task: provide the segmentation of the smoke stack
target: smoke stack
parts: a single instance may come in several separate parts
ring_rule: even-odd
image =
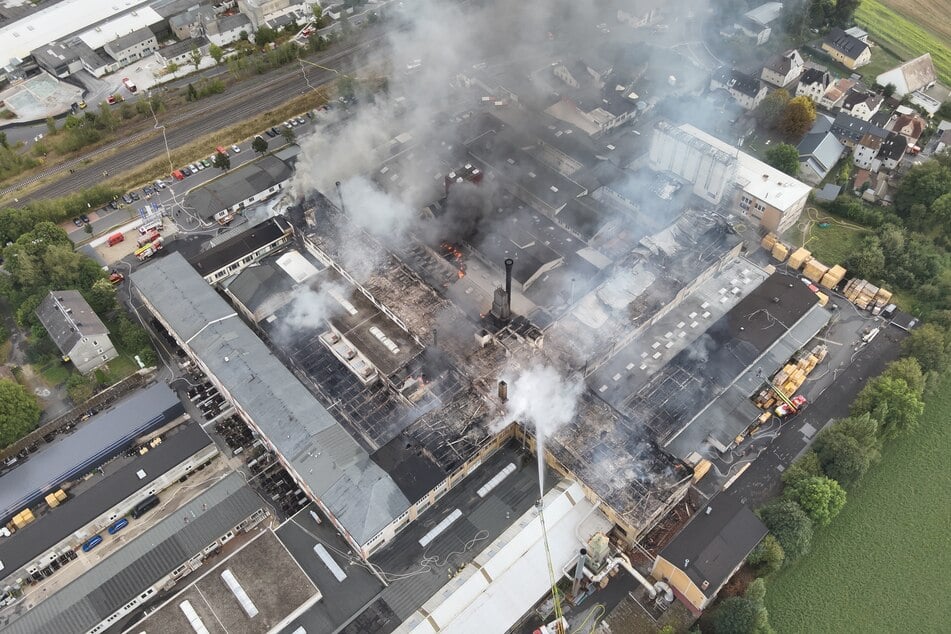
[[[580,589],[580,585],[583,578],[583,572],[587,557],[587,550],[582,547],[577,562],[573,581],[572,592],[572,597],[576,598]]]
[[[504,261],[506,272],[505,287],[507,312],[510,316],[511,312],[512,282],[512,271],[514,264],[514,259],[508,258]]]
[[[438,347],[438,342],[437,329],[433,327],[432,331],[433,343],[433,348]]]
[[[504,402],[507,401],[507,382],[501,379],[498,383],[498,396],[500,400]]]
[[[346,213],[345,209],[344,204],[341,185],[341,181],[336,181],[335,185],[338,195],[340,202],[340,206],[341,212]]]

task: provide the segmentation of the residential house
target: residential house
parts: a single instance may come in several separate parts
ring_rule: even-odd
[[[158,42],[153,32],[146,26],[108,42],[104,46],[105,51],[122,66],[130,64],[149,55],[158,49]]]
[[[663,0],[626,0],[618,3],[616,15],[618,22],[625,24],[633,28],[639,28],[648,25],[658,19],[660,7],[664,5]]]
[[[853,163],[861,169],[865,169],[874,174],[878,173],[880,169],[892,170],[896,168],[903,158],[907,147],[905,139],[899,134],[891,132],[883,138],[867,132],[854,146]]]
[[[650,574],[653,578],[667,582],[681,601],[696,614],[708,607],[719,591],[744,563],[751,552],[768,533],[766,526],[737,498],[726,492],[722,492],[709,501],[656,557]]]
[[[602,89],[600,98],[584,98],[580,96],[564,96],[545,110],[547,114],[579,128],[592,137],[598,137],[632,120],[638,115],[638,95],[622,86],[617,86],[618,91],[609,86]]]
[[[919,139],[927,127],[927,121],[916,112],[894,115],[885,128],[902,135],[906,139],[908,148],[917,147]]]
[[[715,90],[721,88],[727,91],[737,103],[747,110],[755,109],[767,93],[767,87],[761,83],[759,79],[737,70],[722,67],[713,73],[710,84],[711,90]]]
[[[951,128],[943,131],[937,142],[935,149],[935,154],[941,153],[948,149],[951,149]]]
[[[220,46],[225,46],[240,40],[242,33],[249,34],[253,31],[251,20],[247,15],[240,13],[221,17],[205,25],[205,35],[211,43]]]
[[[165,66],[172,64],[182,67],[194,64],[192,51],[198,49],[203,57],[208,55],[210,43],[205,37],[200,36],[196,38],[191,38],[163,47],[156,52],[156,59]]]
[[[254,30],[258,29],[267,22],[272,21],[286,15],[295,14],[304,15],[312,10],[304,0],[236,0],[239,11],[249,17]]]
[[[771,34],[771,25],[780,18],[783,6],[782,2],[768,2],[747,11],[733,27],[748,37],[754,40],[757,45],[761,45],[768,41]]]
[[[841,105],[849,91],[856,85],[857,81],[849,79],[839,79],[828,86],[819,101],[820,106],[830,110],[833,110]]]
[[[797,50],[794,49],[772,57],[766,64],[761,72],[761,79],[766,82],[779,88],[785,88],[791,84],[803,74],[804,68],[804,63],[802,58]]]
[[[877,113],[883,102],[884,98],[880,95],[853,88],[846,96],[840,108],[841,112],[844,112],[864,121],[870,121],[873,115]]]
[[[815,185],[825,178],[838,162],[846,151],[845,146],[830,132],[822,133],[809,133],[802,139],[797,148],[799,152],[800,169],[799,178],[805,182]]]
[[[875,137],[883,140],[887,137],[888,133],[885,129],[844,113],[839,113],[836,117],[832,124],[831,131],[846,147],[852,147],[861,140],[864,135],[869,134]]]
[[[804,70],[796,87],[795,96],[806,96],[815,103],[819,103],[832,81],[831,75],[825,70],[813,68],[808,68]]]
[[[594,76],[589,73],[587,65],[581,59],[577,59],[566,63],[559,63],[553,67],[553,72],[556,77],[572,88],[576,89],[593,84]]]
[[[884,87],[890,85],[896,87],[893,94],[899,98],[919,90],[925,89],[937,81],[937,77],[930,52],[925,54],[878,75],[875,80],[877,84]]]
[[[71,362],[83,374],[87,374],[119,355],[109,337],[109,331],[79,292],[75,290],[52,291],[42,300],[35,313],[66,361]]]
[[[171,16],[168,20],[170,30],[178,40],[183,40],[202,35],[203,24],[213,21],[215,17],[214,9],[210,6],[200,6],[196,4],[185,11],[181,13]]]
[[[831,30],[822,41],[821,48],[835,60],[852,70],[856,69],[868,63],[872,57],[869,45],[860,39],[846,33],[841,29],[836,27]]]

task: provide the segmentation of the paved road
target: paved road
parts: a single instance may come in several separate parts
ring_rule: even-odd
[[[158,119],[166,128],[168,147],[173,150],[186,144],[198,137],[258,115],[278,106],[308,88],[298,65],[289,65],[277,71],[239,84],[226,93],[202,101],[199,109],[183,114],[166,113]],[[160,134],[156,135],[152,129],[117,142],[51,169],[41,175],[0,191],[0,195],[9,193],[41,178],[53,174],[63,174],[56,181],[20,198],[20,202],[65,195],[101,182],[104,170],[114,175],[165,154],[165,142]],[[361,56],[384,36],[375,30],[359,41],[344,48],[332,49],[325,55],[317,59],[317,63],[346,72],[358,66]],[[311,86],[315,88],[335,80],[336,73],[305,65],[307,78]],[[128,148],[88,167],[81,167],[84,160],[124,147]],[[72,174],[67,173],[70,168],[76,171]]]
[[[728,489],[729,493],[754,509],[773,497],[781,490],[781,474],[811,443],[817,433],[833,420],[848,416],[849,405],[868,379],[876,376],[884,370],[885,365],[900,356],[900,345],[907,333],[893,326],[882,326],[880,334],[862,351],[848,367],[839,373],[835,381],[818,396],[806,410],[784,424],[778,435],[770,439],[752,464]],[[704,489],[705,481],[701,481],[701,490],[708,496],[715,492]]]

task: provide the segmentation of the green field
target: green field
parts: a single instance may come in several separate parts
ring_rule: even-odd
[[[904,17],[877,0],[863,0],[855,14],[856,22],[870,33],[872,40],[904,60],[910,60],[927,52],[931,54],[939,79],[946,85],[951,85],[951,46],[933,33],[926,30],[927,25],[921,26]],[[858,69],[865,75],[872,75],[866,68]]]
[[[811,552],[796,564],[769,579],[766,600],[771,623],[778,633],[925,632],[947,631],[951,616],[947,571],[951,565],[951,467],[951,425],[948,413],[951,409],[951,372],[927,402],[927,406],[918,434],[904,438],[884,451],[883,459],[849,495],[849,501],[831,526],[817,533]]]

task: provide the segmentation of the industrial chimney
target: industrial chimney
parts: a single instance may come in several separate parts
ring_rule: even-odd
[[[500,400],[504,402],[507,401],[507,382],[501,379],[498,383],[498,396]]]
[[[508,258],[504,261],[506,273],[505,289],[506,297],[506,311],[509,316],[511,315],[512,282],[512,272],[514,264],[514,260],[512,258]]]
[[[338,195],[340,202],[340,206],[341,212],[346,213],[344,205],[343,197],[342,193],[341,182],[337,180],[335,184]]]
[[[581,582],[583,578],[583,573],[587,558],[587,551],[585,548],[581,548],[577,562],[573,581],[572,592],[572,597],[577,597]]]

